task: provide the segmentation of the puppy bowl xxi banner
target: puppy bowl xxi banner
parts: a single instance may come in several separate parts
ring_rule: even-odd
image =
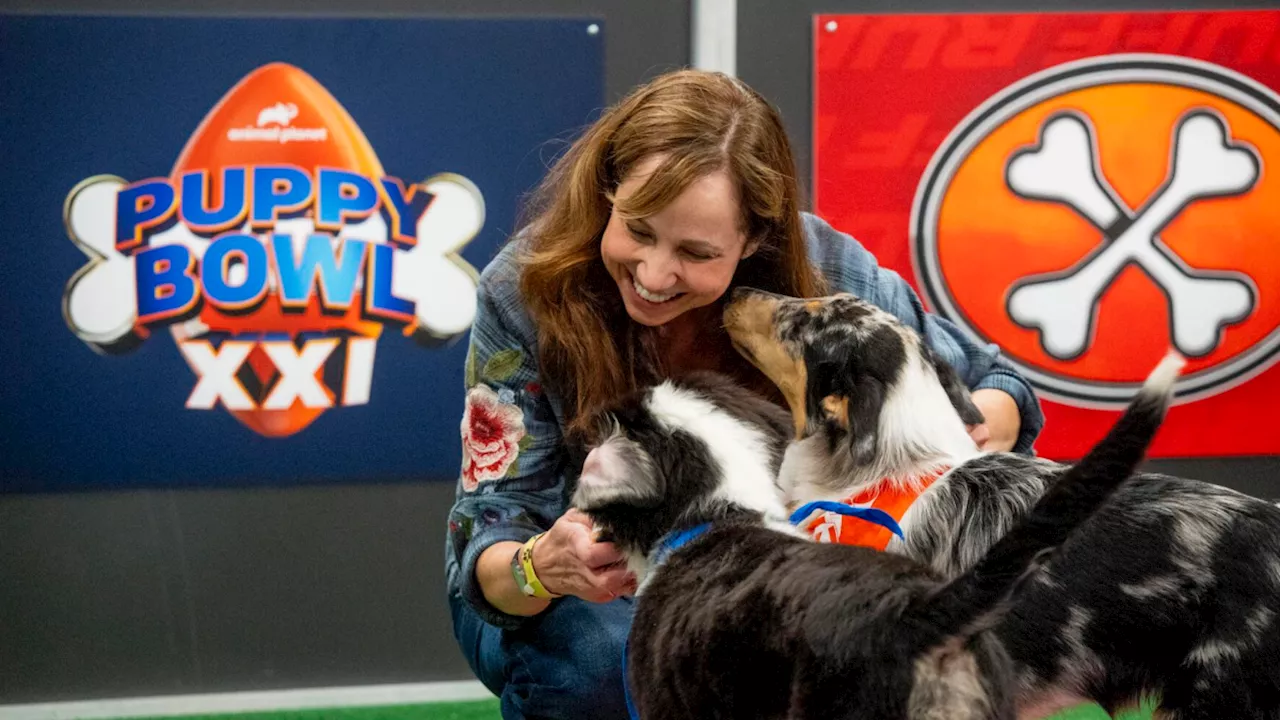
[[[603,102],[602,24],[589,20],[259,19],[0,15],[0,213],[10,221],[9,240],[0,245],[0,306],[5,379],[0,398],[0,490],[455,479],[459,469],[465,340],[475,314],[477,275],[513,229],[521,197],[538,181],[564,138],[588,122]]]
[[[1280,434],[1268,415],[1280,398],[1280,105],[1280,11],[1029,14],[901,15],[827,15],[815,17],[814,193],[818,212],[868,246],[886,266],[909,278],[928,306],[983,342],[996,343],[1038,390],[1048,419],[1038,452],[1053,458],[1077,458],[1097,441],[1170,346],[1191,360],[1177,386],[1177,399],[1151,455],[1159,457],[1280,454]]]

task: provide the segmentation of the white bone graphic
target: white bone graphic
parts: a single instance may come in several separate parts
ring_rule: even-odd
[[[427,345],[448,341],[466,332],[475,317],[477,273],[458,253],[482,228],[486,211],[481,193],[467,178],[444,173],[422,183],[435,197],[417,222],[417,245],[407,250],[398,250],[391,283],[394,294],[416,303],[415,339]],[[97,176],[80,183],[69,194],[63,210],[69,238],[91,259],[68,281],[63,300],[64,319],[75,335],[97,350],[115,351],[139,340],[135,327],[137,317],[134,260],[115,249],[114,236],[117,194],[128,182],[114,176]],[[211,241],[193,233],[180,221],[149,238],[149,246],[184,244],[199,262]],[[388,242],[388,227],[380,212],[362,221],[344,226],[338,237],[383,244]],[[311,217],[279,220],[271,231],[257,234],[265,244],[273,234],[290,235],[298,251],[315,226]],[[198,317],[169,326],[177,341],[203,335],[208,329]],[[232,266],[230,282],[243,282],[244,266]],[[269,275],[269,287],[275,292],[276,279]],[[247,225],[239,230],[250,233]]]
[[[135,276],[133,259],[116,251],[114,239],[116,197],[120,189],[127,184],[123,179],[113,176],[94,176],[80,183],[69,194],[64,206],[64,219],[69,237],[90,259],[69,281],[63,295],[63,317],[73,333],[96,350],[108,350],[125,344],[132,338],[136,316]]]
[[[413,336],[421,343],[430,345],[450,340],[464,333],[472,324],[476,311],[477,273],[457,253],[475,236],[484,224],[485,210],[482,196],[478,188],[463,176],[445,173],[428,179],[421,184],[435,197],[417,223],[417,244],[399,257],[394,267],[392,288],[395,295],[416,302],[416,326]]]
[[[1247,318],[1254,308],[1255,296],[1251,282],[1243,274],[1201,271],[1190,268],[1158,238],[1158,233],[1191,203],[1201,199],[1242,194],[1253,188],[1260,174],[1260,161],[1251,147],[1232,143],[1224,120],[1208,111],[1195,111],[1181,118],[1174,131],[1172,161],[1164,183],[1138,211],[1128,210],[1098,169],[1092,129],[1084,119],[1072,114],[1058,115],[1042,126],[1040,145],[1014,154],[1007,165],[1007,185],[1023,197],[1065,203],[1102,232],[1106,242],[1087,257],[1062,272],[1037,276],[1018,282],[1008,297],[1008,313],[1021,326],[1040,330],[1042,346],[1049,355],[1065,360],[1077,357],[1089,346],[1099,300],[1123,268],[1135,261],[1160,286],[1169,299],[1171,331],[1175,347],[1190,358],[1206,355],[1218,345],[1223,327]]]

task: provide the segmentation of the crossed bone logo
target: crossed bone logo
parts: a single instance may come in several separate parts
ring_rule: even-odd
[[[968,111],[938,147],[919,181],[910,219],[911,258],[925,303],[976,339],[995,344],[1044,398],[1082,409],[1118,408],[1131,400],[1151,362],[1173,348],[1198,362],[1175,384],[1178,402],[1196,402],[1226,393],[1269,371],[1280,361],[1280,257],[1273,201],[1280,179],[1272,170],[1280,153],[1280,93],[1247,75],[1217,64],[1190,58],[1142,53],[1100,55],[1056,65],[1018,79]]]
[[[1059,114],[1045,121],[1041,129],[1039,145],[1015,153],[1007,163],[1007,187],[1024,198],[1065,204],[1099,231],[1103,242],[1087,257],[1064,271],[1022,279],[1010,292],[1007,303],[1008,315],[1022,327],[1038,330],[1045,353],[1061,360],[1075,359],[1088,349],[1100,300],[1119,274],[1130,263],[1136,263],[1161,289],[1169,301],[1170,333],[1177,350],[1190,357],[1203,356],[1218,348],[1224,328],[1248,317],[1255,307],[1256,293],[1250,279],[1241,273],[1198,270],[1189,266],[1160,240],[1159,232],[1195,202],[1248,193],[1259,180],[1262,165],[1254,148],[1232,140],[1227,122],[1213,111],[1201,109],[1182,116],[1173,132],[1171,160],[1164,182],[1139,209],[1128,209],[1105,179],[1095,153],[1095,132],[1086,117],[1073,113]]]

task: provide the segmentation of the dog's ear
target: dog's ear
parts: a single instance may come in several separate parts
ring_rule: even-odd
[[[820,419],[827,424],[832,424],[844,432],[849,428],[848,404],[852,386],[850,379],[846,378],[846,364],[828,359],[810,359],[807,363],[806,414],[810,421]]]
[[[853,459],[860,464],[869,464],[875,459],[879,436],[880,417],[886,398],[885,385],[873,377],[864,374],[856,383],[851,400],[848,405],[848,415],[849,429]]]
[[[854,461],[859,464],[867,464],[874,460],[878,443],[880,417],[886,395],[884,384],[877,379],[844,364],[828,361],[817,363],[816,406],[827,423],[839,429],[847,437]]]
[[[951,365],[940,357],[927,346],[922,343],[920,346],[926,360],[932,365],[939,380],[951,403],[967,426],[985,423],[985,417],[973,402],[970,392],[961,380]]]
[[[572,502],[575,507],[587,511],[610,505],[623,505],[639,508],[653,508],[661,503],[663,492],[661,475],[654,466],[653,459],[634,442],[624,438],[612,438],[589,452],[585,458],[574,492]]]

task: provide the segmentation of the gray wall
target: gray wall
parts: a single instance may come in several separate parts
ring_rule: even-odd
[[[425,478],[420,483],[269,489],[167,490],[0,496],[0,704],[275,688],[473,679],[453,640],[443,589],[444,522],[453,498],[453,478]],[[685,1],[579,0],[166,0],[78,2],[0,0],[0,11],[234,14],[589,16],[605,21],[606,101],[612,101],[641,81],[690,61],[690,7]]]

